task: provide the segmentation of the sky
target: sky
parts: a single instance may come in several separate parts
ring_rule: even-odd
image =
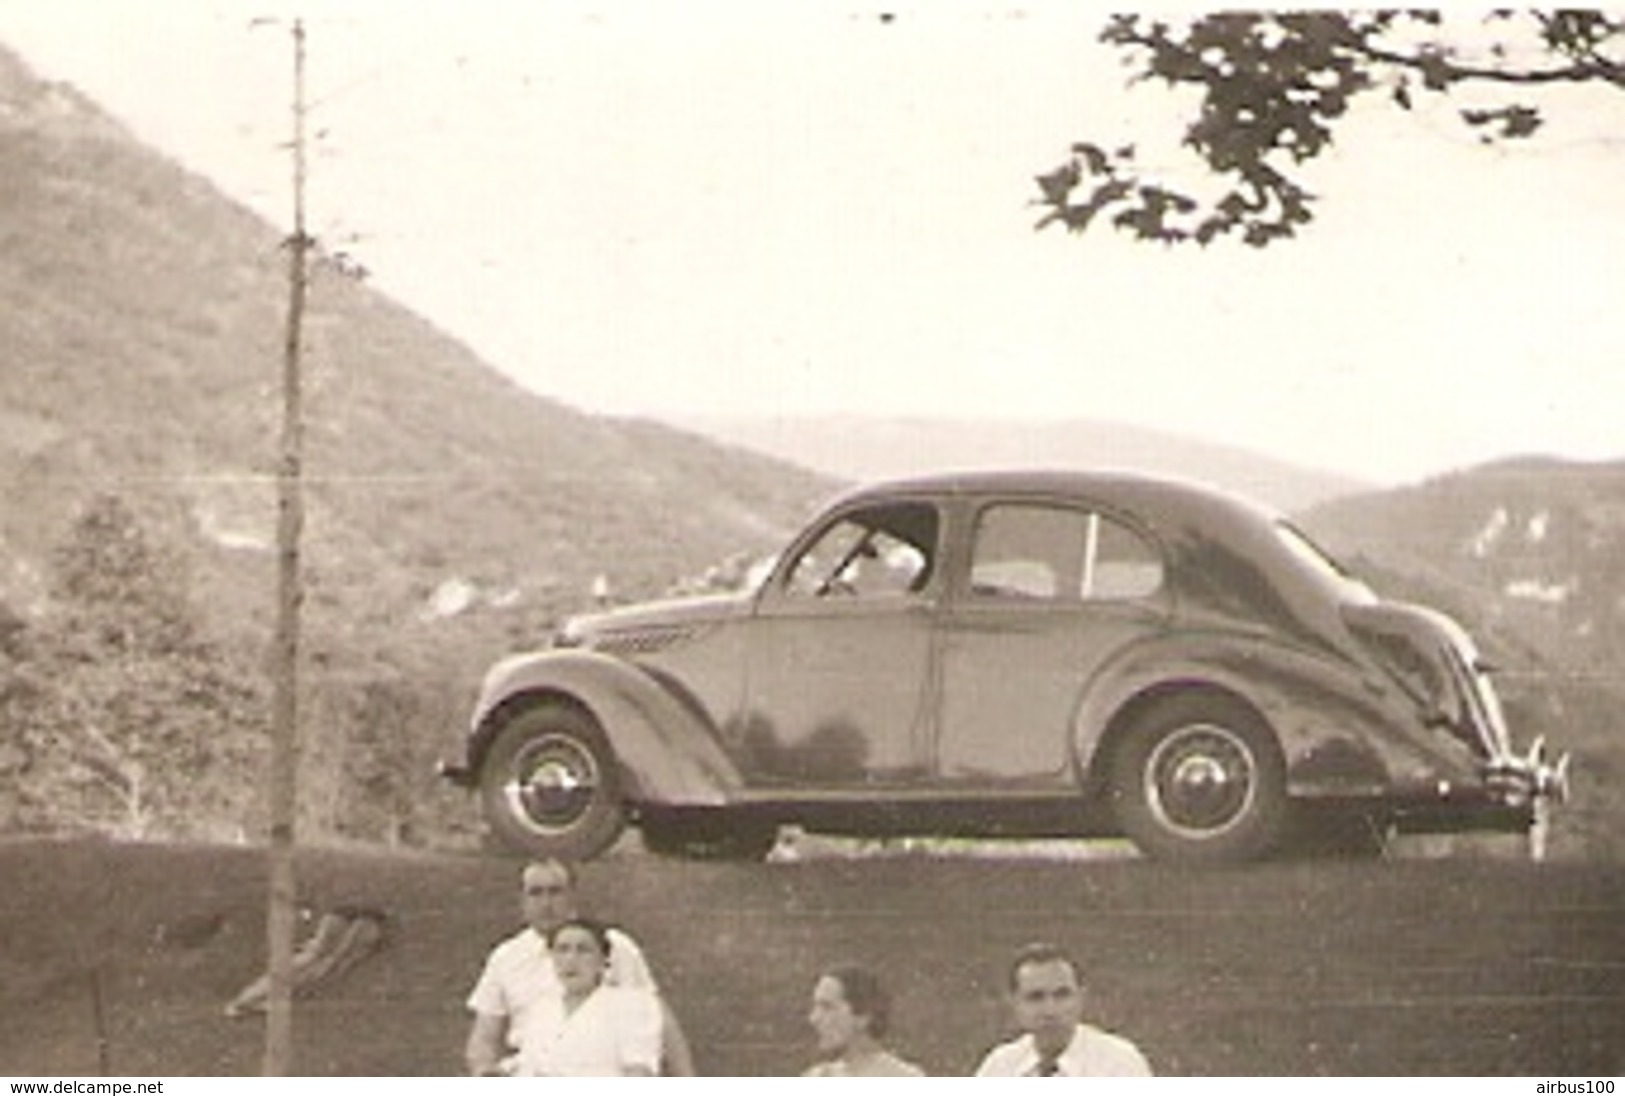
[[[936,0],[912,3],[605,2],[172,0],[161,8],[119,0],[0,0],[0,38],[41,75],[74,83],[151,143],[281,225],[290,217],[291,16],[305,21],[313,143],[308,198],[312,231],[369,268],[375,286],[425,315],[531,389],[589,411],[653,416],[860,414],[940,418],[1107,419],[1218,441],[1374,482],[1401,483],[1496,457],[1534,452],[1597,460],[1625,453],[1625,94],[1566,94],[1534,143],[1484,148],[1452,118],[1461,101],[1356,115],[1333,153],[1304,176],[1322,200],[1302,240],[1260,251],[1232,245],[1192,252],[1035,228],[1034,176],[1059,164],[1075,139],[1138,144],[1154,164],[1178,173],[1179,101],[1154,85],[1129,85],[1121,57],[1095,42],[1101,20],[1094,5]]]

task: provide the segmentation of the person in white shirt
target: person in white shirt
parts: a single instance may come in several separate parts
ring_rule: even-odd
[[[546,937],[556,927],[578,916],[576,875],[571,866],[555,859],[527,864],[521,874],[521,911],[526,927],[499,944],[489,956],[467,1003],[474,1015],[464,1053],[471,1076],[498,1076],[511,1074],[520,1065],[521,1039],[532,1011],[539,1007],[554,1008],[564,993]],[[640,948],[629,935],[610,927],[604,985],[648,991],[660,1003],[661,1073],[689,1077],[695,1073],[688,1044],[674,1014],[664,1001]]]
[[[519,1052],[514,1074],[521,1076],[586,1077],[653,1076],[659,1072],[661,1053],[661,1008],[656,996],[646,989],[604,984],[611,946],[606,925],[578,917],[556,926],[549,935],[549,944],[562,992],[545,998],[527,1011],[518,1034]]]
[[[1020,950],[1010,964],[1008,975],[1009,998],[1016,1023],[1023,1034],[990,1050],[976,1071],[978,1077],[1062,1076],[1081,1077],[1128,1077],[1153,1075],[1147,1059],[1131,1041],[1082,1022],[1084,994],[1077,964],[1067,952],[1051,944],[1032,944]]]

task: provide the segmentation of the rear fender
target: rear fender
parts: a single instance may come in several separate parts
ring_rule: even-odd
[[[1086,689],[1073,728],[1078,769],[1097,789],[1104,779],[1105,761],[1116,741],[1148,706],[1167,693],[1202,687],[1226,693],[1254,710],[1274,732],[1286,763],[1288,793],[1300,797],[1360,797],[1433,792],[1440,781],[1477,782],[1477,767],[1460,745],[1424,725],[1414,705],[1375,672],[1336,654],[1291,647],[1249,637],[1211,636],[1162,639],[1132,648],[1099,670]]]
[[[580,704],[595,717],[621,766],[629,799],[641,805],[722,806],[743,784],[737,769],[719,746],[713,726],[703,712],[662,687],[654,678],[620,660],[588,650],[560,650],[519,657],[498,665],[486,683],[474,715],[469,750],[471,766],[477,771],[508,707],[554,696]]]

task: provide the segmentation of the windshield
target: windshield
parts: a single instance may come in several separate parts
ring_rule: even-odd
[[[1327,592],[1339,601],[1361,604],[1374,604],[1379,600],[1369,587],[1323,550],[1303,532],[1286,521],[1276,522],[1277,537],[1289,551]]]

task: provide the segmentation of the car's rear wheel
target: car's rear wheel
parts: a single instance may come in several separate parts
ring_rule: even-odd
[[[1239,861],[1258,858],[1273,850],[1279,842],[1287,814],[1284,761],[1273,733],[1255,713],[1236,701],[1218,694],[1194,693],[1163,700],[1140,717],[1118,743],[1110,762],[1110,787],[1115,817],[1124,832],[1147,856],[1188,863]]]
[[[481,767],[480,788],[482,807],[489,826],[505,847],[526,855],[581,860],[596,856],[614,843],[627,824],[617,763],[599,726],[589,713],[574,705],[557,701],[541,701],[520,708],[509,715],[496,735]]]

